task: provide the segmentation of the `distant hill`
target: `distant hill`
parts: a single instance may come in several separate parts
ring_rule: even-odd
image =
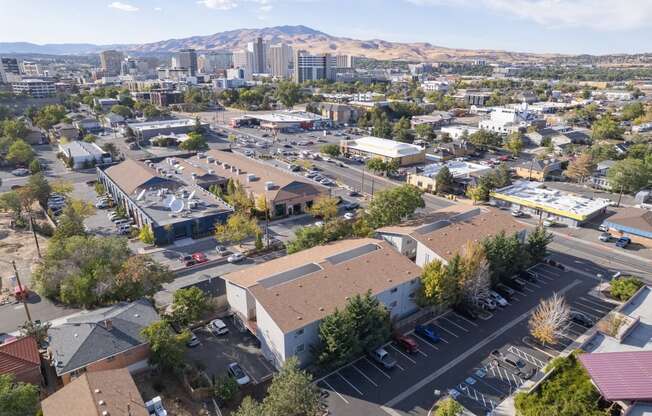
[[[305,26],[281,26],[257,29],[241,29],[222,32],[204,36],[194,36],[186,38],[164,40],[152,43],[125,45],[61,44],[50,44],[40,45],[24,42],[6,43],[0,42],[0,53],[29,54],[50,54],[69,55],[92,54],[107,49],[117,49],[130,52],[145,54],[177,51],[184,48],[194,48],[198,50],[208,50],[225,49],[232,50],[244,48],[247,43],[259,37],[271,42],[284,42],[295,48],[317,53],[347,54],[385,60],[436,61],[478,58],[490,60],[513,61],[540,61],[560,56],[552,54],[539,54],[490,50],[479,50],[457,49],[436,46],[429,43],[405,43],[391,42],[379,39],[361,40],[333,36]]]

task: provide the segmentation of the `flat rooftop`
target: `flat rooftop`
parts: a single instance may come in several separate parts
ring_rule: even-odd
[[[387,242],[369,238],[361,239],[344,240],[298,252],[248,269],[227,274],[224,278],[229,282],[248,289],[283,332],[290,332],[322,319],[337,309],[342,310],[350,297],[370,291],[374,294],[381,293],[408,281],[415,281],[415,289],[421,272],[420,268],[406,257],[397,252]]]
[[[193,127],[196,123],[196,119],[185,118],[183,119],[176,119],[157,121],[146,122],[132,123],[128,123],[128,126],[133,130],[138,130],[143,131],[169,128],[178,127]],[[208,123],[201,122],[202,125],[206,125]]]
[[[363,152],[381,155],[387,157],[404,157],[425,153],[425,150],[419,146],[387,139],[370,136],[366,136],[358,139],[350,140],[345,140],[347,148],[354,149]]]
[[[74,141],[60,145],[61,150],[74,158],[89,156],[93,156],[95,157],[105,155],[109,156],[109,153],[100,148],[99,146],[94,143],[90,143],[81,141]]]
[[[304,112],[274,112],[276,113],[262,114],[246,114],[244,117],[255,119],[262,121],[270,122],[291,123],[295,123],[308,122],[322,119],[320,115]]]
[[[491,171],[493,168],[483,165],[462,161],[451,160],[444,163],[434,163],[425,166],[422,173],[420,175],[428,177],[434,177],[439,173],[444,166],[448,167],[451,174],[456,178],[462,178],[467,177],[470,175],[483,173]]]
[[[543,210],[583,221],[592,214],[605,208],[611,205],[609,200],[600,198],[592,199],[571,193],[553,189],[546,188],[545,184],[537,182],[517,181],[511,185],[494,191],[492,195],[495,199],[507,201],[529,207],[538,208]]]

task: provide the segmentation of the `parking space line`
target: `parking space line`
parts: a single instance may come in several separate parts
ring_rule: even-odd
[[[464,331],[468,333],[470,331],[465,328],[452,321],[445,317],[440,318],[443,319],[444,319],[448,322],[454,325]]]
[[[476,327],[478,327],[478,324],[477,324],[462,316],[456,313],[453,314],[460,319],[461,319],[472,325]]]
[[[510,302],[513,301],[520,302],[521,299],[516,297],[512,296],[510,300]]]
[[[321,380],[324,384],[339,396],[346,404],[351,404],[335,389],[325,380]]]
[[[399,348],[394,347],[394,345],[390,344],[389,346],[405,358],[414,364],[416,364],[416,361],[409,357],[398,349]]]
[[[528,291],[530,293],[534,293],[534,290],[527,287],[522,287],[522,289]]]
[[[485,381],[480,379],[479,381],[484,384],[488,387],[496,392],[500,395],[507,395],[508,393],[496,387],[491,384],[490,384]]]
[[[600,308],[598,308],[586,302],[578,300],[576,300],[575,303],[576,303],[590,309],[591,310],[604,315],[605,314],[607,314],[609,310],[606,310],[606,311]]]
[[[397,363],[395,364],[397,368],[398,368],[402,371],[405,371],[405,369]]]
[[[545,362],[544,362],[536,357],[522,350],[515,346],[509,346],[508,351],[513,353],[538,367],[542,368],[545,366]]]
[[[352,364],[351,367],[353,368],[368,381],[376,387],[378,387],[378,384],[375,382],[363,372],[357,367],[356,366]]]
[[[436,327],[444,331],[457,338],[459,338],[460,337],[451,331],[447,329],[440,325],[436,325]]]
[[[610,303],[604,304],[606,303],[601,303],[585,297],[579,297],[579,299],[585,301],[585,302],[593,304],[597,306],[608,310],[611,310],[616,306]]]
[[[366,361],[389,379],[391,379],[391,376],[390,376],[385,372],[378,367],[372,362],[365,357],[364,360]]]
[[[534,345],[530,345],[530,347],[550,357],[550,358],[554,358],[557,357],[553,355],[546,351],[541,349]]]
[[[541,289],[541,286],[533,282],[527,281],[526,280],[526,284],[529,284],[537,288]]]
[[[590,309],[589,308],[581,304],[571,304],[571,307],[583,313],[596,320],[596,321],[601,319],[604,315],[600,316],[595,315],[593,310],[591,308],[591,312],[587,312],[586,309]]]
[[[515,385],[517,388],[520,384],[516,378],[517,377],[514,373],[510,373],[511,376],[515,383]]]
[[[539,277],[549,281],[550,282],[554,281],[555,279],[551,277],[544,275],[546,274],[539,273]]]
[[[338,371],[336,374],[350,386],[357,392],[362,396],[365,394],[361,391],[347,379]]]
[[[436,350],[440,350],[438,348],[431,343],[420,336],[418,334],[414,333],[412,335],[419,339],[423,342],[425,343]]]
[[[422,349],[417,349],[417,352],[427,358],[428,356],[427,354],[422,351],[420,350]]]

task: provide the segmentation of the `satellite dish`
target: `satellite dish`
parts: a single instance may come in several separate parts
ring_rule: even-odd
[[[171,203],[169,207],[171,211],[175,213],[179,213],[183,211],[184,207],[184,203],[183,200],[178,199],[174,199]]]
[[[190,200],[195,196],[195,190],[193,190],[190,194],[187,199]]]
[[[136,199],[138,201],[142,200],[142,199],[144,196],[146,192],[146,189],[143,189],[138,195]]]

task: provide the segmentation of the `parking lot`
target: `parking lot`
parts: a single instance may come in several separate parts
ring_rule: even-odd
[[[528,319],[541,298],[550,297],[554,291],[564,295],[572,309],[579,311],[596,321],[616,306],[588,293],[596,284],[596,280],[580,274],[561,270],[547,265],[538,265],[533,269],[540,276],[536,282],[527,282],[527,286],[513,296],[508,307],[496,310],[488,320],[471,321],[450,310],[430,321],[441,339],[435,344],[411,331],[407,333],[418,343],[418,352],[409,354],[393,341],[386,344],[385,348],[397,362],[395,368],[386,370],[367,357],[362,357],[316,381],[317,385],[329,392],[328,402],[331,414],[344,415],[426,415],[438,397],[449,394],[474,413],[480,415],[487,414],[528,379],[535,381],[543,375],[542,369],[550,359],[558,354],[587,329],[576,323],[571,323],[558,344],[551,347],[542,347],[529,339]],[[523,367],[516,370],[497,356],[514,357]],[[499,350],[499,356],[490,355],[493,350]]]
[[[227,374],[228,364],[235,362],[239,363],[255,385],[273,376],[273,367],[263,356],[257,339],[248,332],[241,332],[234,324],[232,318],[228,317],[222,319],[229,329],[227,334],[215,336],[206,328],[197,329],[192,332],[200,339],[200,345],[186,349],[186,358],[189,363],[201,363],[208,375],[222,376]]]

